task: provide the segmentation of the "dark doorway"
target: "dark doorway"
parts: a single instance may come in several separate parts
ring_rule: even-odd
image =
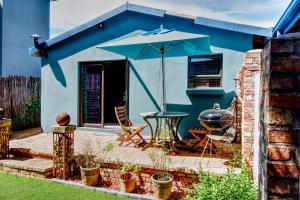
[[[89,126],[87,125],[93,126],[91,125],[96,126],[102,122],[102,108],[101,103],[102,89],[103,69],[102,71],[103,66],[100,64],[83,64],[81,67],[81,120],[81,124],[84,126]]]
[[[126,93],[126,61],[115,61],[104,64],[105,68],[104,71],[105,75],[104,84],[104,125],[116,124],[117,122],[114,111],[114,107],[117,106],[125,105]]]
[[[128,100],[127,94],[128,82],[128,71],[127,60],[123,60],[119,61],[91,62],[81,63],[80,73],[81,71],[80,85],[80,126],[100,128],[109,125],[116,125],[117,121],[115,116],[114,109],[115,106],[126,105]]]

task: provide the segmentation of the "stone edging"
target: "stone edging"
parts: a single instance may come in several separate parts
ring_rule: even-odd
[[[112,195],[129,198],[141,200],[154,200],[154,197],[145,195],[130,193],[123,192],[116,190],[109,189],[98,187],[86,186],[82,184],[77,182],[69,181],[54,178],[52,179],[48,179],[51,181],[60,184],[67,185],[75,187],[82,188],[87,190],[91,190],[96,192],[100,192]]]

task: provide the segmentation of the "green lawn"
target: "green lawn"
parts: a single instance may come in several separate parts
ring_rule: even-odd
[[[74,187],[59,184],[41,180],[30,179],[8,175],[0,173],[0,199],[3,200],[86,200],[84,199],[91,200],[124,200],[127,198],[122,198],[115,196],[107,195],[103,193],[95,192]]]

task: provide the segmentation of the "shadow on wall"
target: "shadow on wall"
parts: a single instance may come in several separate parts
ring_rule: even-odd
[[[192,105],[172,104],[168,103],[167,106],[167,110],[170,111],[186,112],[190,113],[190,116],[184,119],[183,120],[179,128],[179,132],[182,138],[191,138],[191,135],[187,132],[191,128],[200,128],[200,124],[197,118],[202,111],[208,109],[212,109],[214,104],[215,103],[219,103],[221,107],[222,108],[226,109],[229,107],[232,100],[236,95],[237,94],[233,91],[230,92],[220,96],[214,95],[216,96],[210,95],[189,95],[190,100]]]
[[[161,109],[159,105],[153,96],[143,80],[140,76],[136,69],[132,64],[132,63],[129,62],[129,66],[133,73],[136,77],[139,82],[145,91],[148,97],[149,97],[151,101],[154,105],[158,111],[161,111]]]
[[[58,60],[54,59],[49,59],[47,60],[54,76],[55,76],[55,78],[62,86],[66,88],[67,86],[66,79],[61,67],[59,63],[58,64]],[[43,66],[45,66],[44,64]]]

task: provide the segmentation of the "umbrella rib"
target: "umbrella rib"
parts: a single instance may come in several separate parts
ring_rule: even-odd
[[[168,46],[166,49],[166,51],[167,51],[172,48],[183,42],[184,41],[180,41],[176,43],[176,44]]]
[[[145,51],[149,48],[149,44],[147,44],[147,46],[146,44],[140,52],[135,58],[136,59],[142,55],[142,53],[143,55]]]
[[[156,50],[160,51],[161,50],[157,47],[149,43],[148,45],[155,49]]]

